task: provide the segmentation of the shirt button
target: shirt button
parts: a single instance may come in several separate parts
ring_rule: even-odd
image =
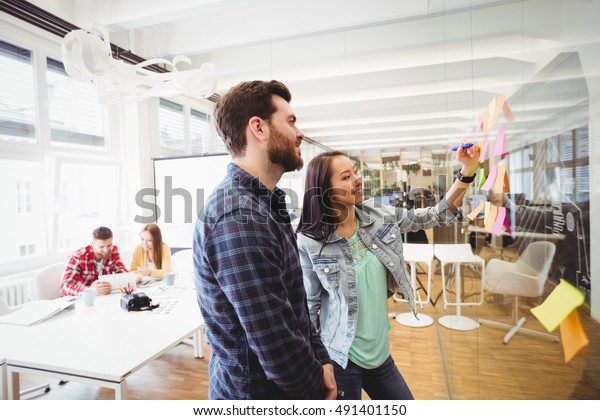
[[[392,232],[391,237],[395,239],[396,238],[396,234],[394,232],[393,234]]]
[[[373,244],[372,247],[372,249],[376,249],[379,247],[375,244]]]
[[[388,266],[393,267],[394,266],[394,262],[390,261],[388,264]]]
[[[326,273],[329,273],[330,269],[327,267],[325,268],[324,269],[323,271]]]
[[[361,228],[360,231],[360,233],[364,233],[365,232],[363,228]]]

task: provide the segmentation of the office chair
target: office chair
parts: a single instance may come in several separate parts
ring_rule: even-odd
[[[34,386],[30,388],[20,391],[20,398],[43,390],[44,393],[48,393],[51,390],[49,382],[41,385]],[[16,311],[21,307],[19,306],[10,307],[4,300],[5,299],[0,298],[0,316]],[[5,395],[0,395],[1,399],[5,399],[8,397]],[[5,392],[6,388],[3,386],[3,393]],[[1,377],[0,380],[4,380]]]
[[[520,332],[556,341],[559,339],[554,335],[522,328],[526,317],[519,318],[519,296],[538,298],[542,295],[554,257],[556,248],[553,243],[545,241],[538,241],[529,244],[515,262],[505,261],[497,258],[489,261],[485,270],[484,289],[490,293],[514,296],[512,312],[513,324],[507,324],[483,319],[479,319],[479,323],[509,330],[503,340],[506,345],[515,333]]]
[[[46,266],[36,273],[34,278],[35,292],[37,299],[41,299],[52,300],[61,297],[60,292],[60,285],[65,269],[65,263],[56,263]]]
[[[171,263],[174,271],[183,274],[188,275],[194,273],[193,257],[193,251],[190,247],[190,249],[184,249],[176,252],[172,254],[171,259]]]

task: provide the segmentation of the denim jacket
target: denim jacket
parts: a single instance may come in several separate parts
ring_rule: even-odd
[[[330,242],[322,248],[323,242],[315,240],[303,234],[298,234],[298,242],[303,275],[307,296],[310,318],[321,335],[321,340],[326,347],[332,360],[345,368],[348,360],[348,352],[355,335],[358,311],[356,282],[353,260],[348,240],[334,232]],[[387,268],[387,276],[388,298],[400,289],[415,314],[415,302],[410,280],[402,254],[402,233],[452,224],[456,219],[455,215],[444,199],[434,207],[409,210],[401,208],[383,206],[370,199],[355,207],[356,214],[360,222],[359,236],[364,243]]]

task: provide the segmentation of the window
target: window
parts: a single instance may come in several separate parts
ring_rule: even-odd
[[[190,133],[192,150],[192,154],[202,154],[210,152],[211,146],[211,124],[210,116],[202,112],[192,109],[191,108],[190,123]]]
[[[183,107],[182,105],[160,98],[159,115],[160,149],[161,157],[181,156],[186,154],[185,137],[185,125]]]
[[[61,163],[59,167],[59,182],[61,186],[60,197],[69,197],[68,201],[61,200],[57,223],[57,251],[72,251],[71,244],[76,244],[80,246],[89,242],[92,230],[99,225],[113,227],[117,225],[117,220],[119,188],[119,168],[115,166],[71,163]]]
[[[24,257],[34,255],[36,246],[35,244],[30,244],[26,245],[21,245],[20,248],[20,256]]]
[[[98,102],[96,93],[91,83],[87,83],[70,78],[67,74],[62,63],[47,57],[47,77],[51,135],[51,144],[66,146],[86,146],[103,149],[105,145],[103,123],[103,108]]]
[[[32,202],[31,185],[31,181],[17,181],[17,201],[18,213],[32,213]]]
[[[32,62],[32,51],[4,42],[0,40],[0,139],[5,140],[28,143],[36,143],[34,77],[34,72]]]
[[[3,237],[8,238],[18,238],[19,243],[15,240],[8,240],[0,241],[0,253],[3,263],[16,262],[25,257],[37,256],[46,252],[46,214],[44,210],[45,195],[42,172],[43,166],[42,161],[37,161],[13,159],[0,159],[0,195],[3,199],[3,203],[0,207],[0,220],[9,221],[3,224]]]

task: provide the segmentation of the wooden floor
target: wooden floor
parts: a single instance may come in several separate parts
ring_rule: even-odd
[[[572,359],[570,363],[565,363],[561,344],[517,333],[507,345],[501,341],[507,331],[483,325],[473,331],[455,331],[444,328],[437,322],[426,328],[408,328],[391,319],[391,335],[392,356],[411,389],[416,399],[469,399],[515,400],[526,399],[600,399],[600,324],[590,319],[588,307],[579,307],[583,327],[591,343]],[[182,344],[128,378],[130,399],[174,400],[206,399],[208,394],[208,357],[194,360],[191,346]],[[64,385],[51,381],[52,389],[49,393],[29,398],[40,399],[111,399],[115,396],[112,390],[70,382]],[[482,318],[504,322],[511,322],[510,302],[490,295],[482,305],[463,309],[463,314],[474,319]],[[521,315],[527,316],[525,327],[543,331],[542,327],[528,309],[539,304],[538,300],[521,302]],[[441,297],[435,306],[429,304],[421,311],[435,318],[454,313],[454,307],[444,309]],[[477,292],[478,283],[475,277],[465,279],[465,294]],[[408,305],[389,300],[389,310],[396,313],[407,311]],[[24,376],[21,383],[24,387],[46,381],[42,377]],[[435,298],[440,291],[441,278],[435,275],[431,293]],[[211,352],[206,345],[207,355]]]

